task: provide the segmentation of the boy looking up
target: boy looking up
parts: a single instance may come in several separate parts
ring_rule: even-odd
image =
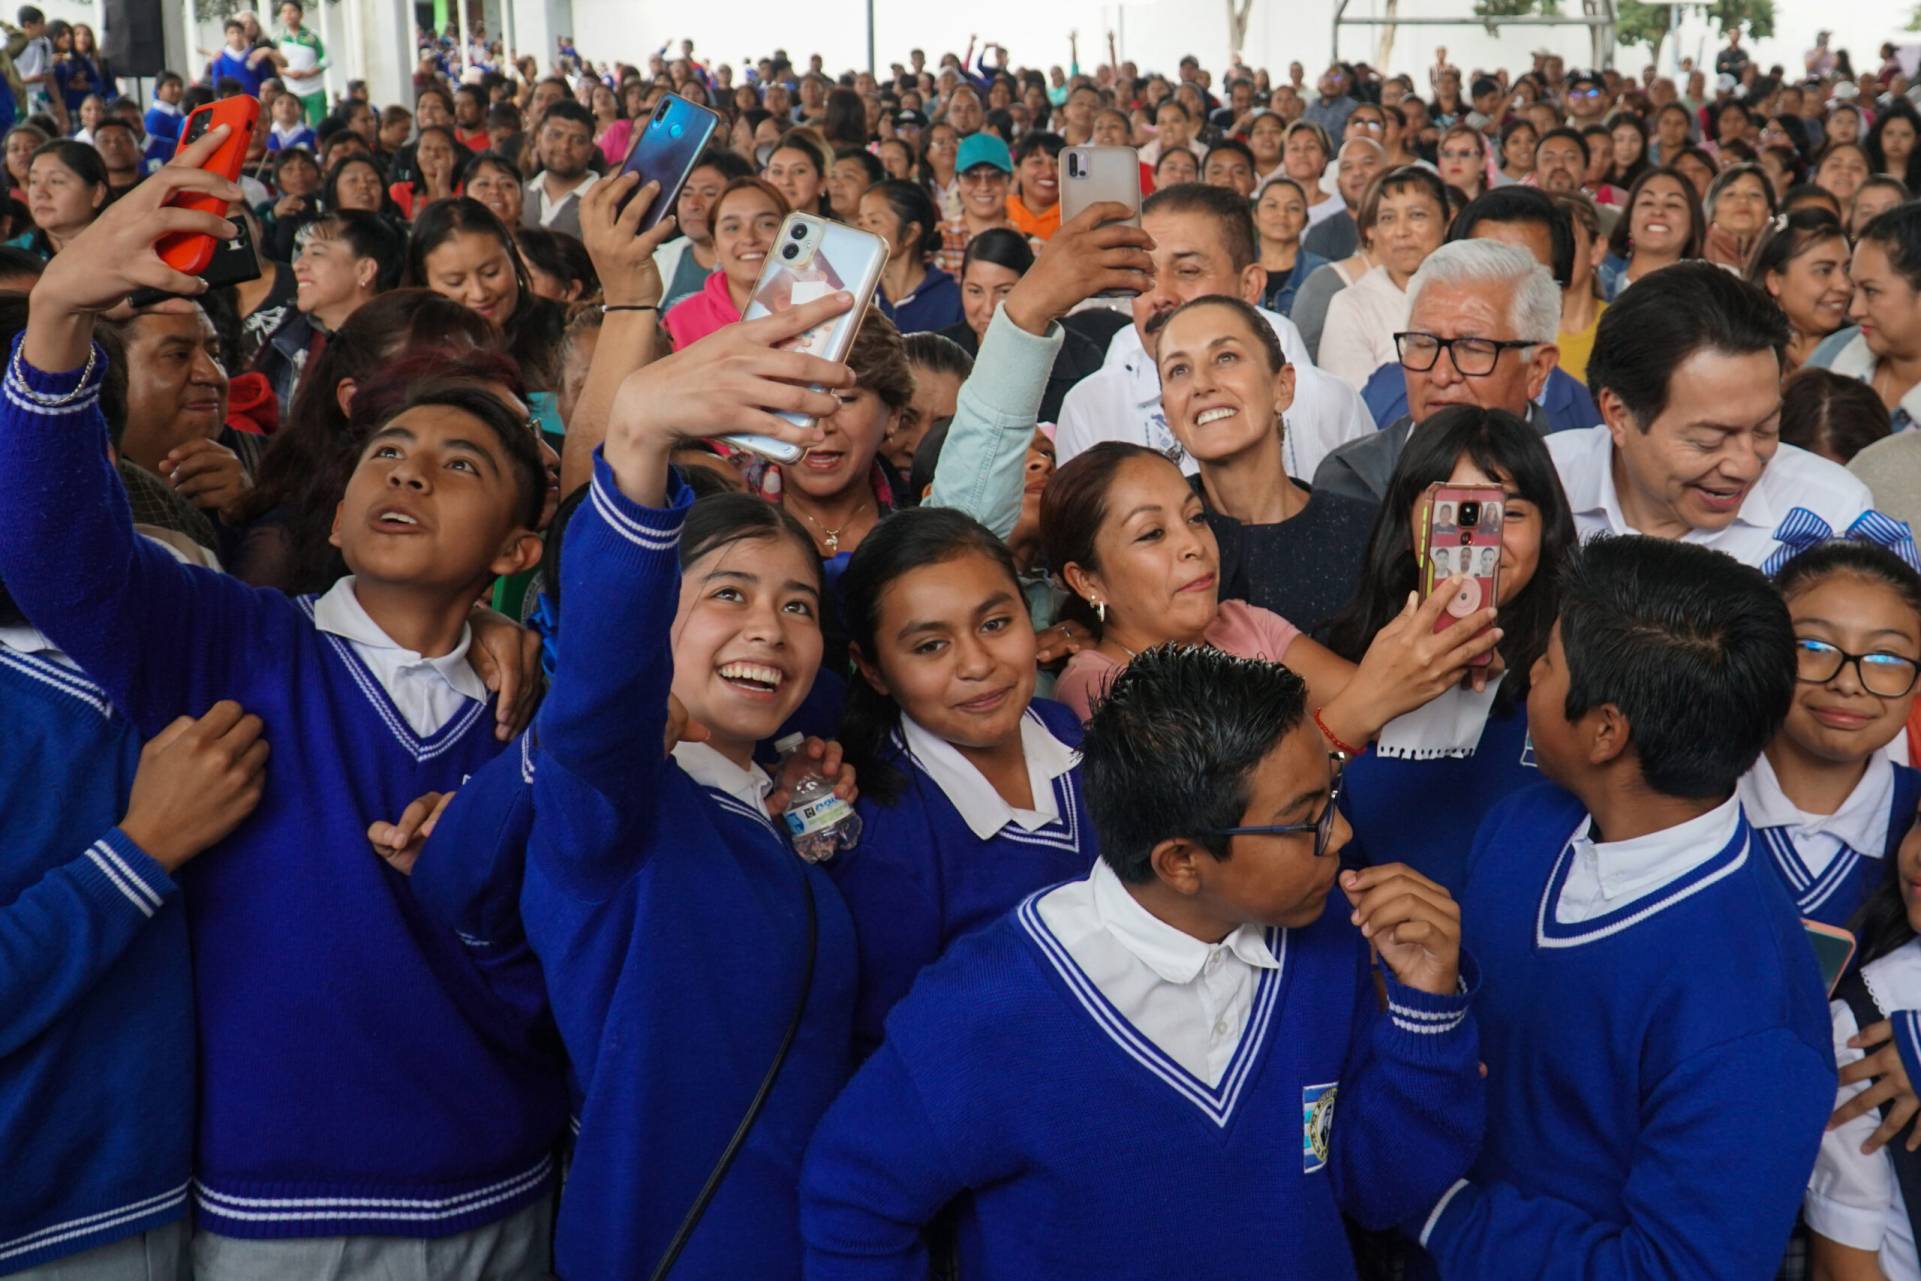
[[[1411,1225],[1446,1281],[1575,1276],[1586,1278],[1773,1277],[1834,1099],[1836,1073],[1821,981],[1792,902],[1751,835],[1734,787],[1784,720],[1796,679],[1795,641],[1785,604],[1759,572],[1693,544],[1636,536],[1591,541],[1566,566],[1560,619],[1533,673],[1527,713],[1543,784],[1512,797],[1486,819],[1469,860],[1461,917],[1486,977],[1479,1005],[1489,1089],[1487,1140],[1471,1173]]]
[[[808,1278],[914,1278],[927,1275],[921,1228],[957,1197],[962,1275],[1354,1278],[1341,1214],[1377,1228],[1417,1212],[1470,1161],[1481,1134],[1482,1089],[1458,943],[1460,914],[1446,892],[1399,864],[1341,873],[1342,908],[1326,910],[1348,835],[1324,738],[1306,715],[1304,684],[1288,670],[1203,649],[1162,647],[1135,658],[1099,705],[1083,743],[1084,785],[1102,856],[1090,877],[1036,893],[1009,916],[955,943],[890,1014],[886,1038],[819,1124],[802,1174],[801,1215]],[[1370,941],[1384,962],[1386,1005],[1378,1003]]]
[[[165,205],[183,190],[235,201],[237,188],[197,168],[227,135],[218,127],[93,223],[83,252],[49,268],[34,289],[26,335],[12,350],[0,412],[0,508],[8,512],[0,573],[21,609],[146,734],[230,696],[257,712],[276,748],[260,808],[187,875],[201,1074],[197,1122],[195,1275],[204,1281],[323,1274],[344,1258],[355,1275],[524,1277],[545,1269],[552,1147],[565,1115],[559,1064],[530,1034],[531,1017],[496,998],[453,933],[433,928],[395,873],[364,855],[364,829],[425,791],[447,789],[498,753],[484,693],[467,664],[470,606],[490,579],[532,567],[544,484],[533,434],[499,399],[477,385],[421,385],[364,445],[337,512],[334,539],[352,573],[322,597],[296,600],[179,564],[135,536],[105,452],[93,318],[141,286],[194,294],[202,286],[161,262],[153,243],[168,231],[231,235],[225,219]]]

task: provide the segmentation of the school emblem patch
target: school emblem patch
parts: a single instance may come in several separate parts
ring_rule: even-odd
[[[1323,1168],[1327,1161],[1330,1148],[1332,1119],[1338,1094],[1338,1081],[1306,1086],[1302,1089],[1303,1142],[1303,1173],[1313,1173]]]
[[[1519,763],[1525,768],[1538,768],[1530,731],[1525,737],[1523,749]]]

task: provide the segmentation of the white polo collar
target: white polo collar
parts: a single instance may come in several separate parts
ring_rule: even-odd
[[[448,654],[429,658],[398,644],[368,615],[354,591],[355,577],[349,574],[314,602],[313,620],[320,631],[335,635],[366,651],[376,651],[399,672],[430,671],[461,697],[485,703],[490,693],[467,659],[472,638],[472,628],[464,625],[459,641]]]
[[[1817,815],[1801,810],[1785,794],[1765,753],[1739,784],[1738,795],[1752,826],[1759,828],[1787,827],[1796,840],[1824,835],[1836,838],[1856,853],[1873,858],[1883,858],[1895,780],[1893,765],[1884,753],[1877,752],[1870,757],[1866,771],[1840,808],[1833,815]]]
[[[682,742],[675,744],[672,754],[677,764],[699,785],[725,793],[765,815],[766,811],[765,799],[773,787],[772,778],[756,763],[743,769],[705,742]]]
[[[1731,843],[1742,817],[1738,794],[1716,808],[1683,823],[1628,840],[1596,843],[1591,838],[1592,817],[1585,819],[1572,840],[1577,857],[1591,856],[1599,885],[1610,903],[1635,900],[1664,886],[1720,854]]]
[[[1165,923],[1141,905],[1104,861],[1097,861],[1089,878],[1092,905],[1099,924],[1131,954],[1166,982],[1184,985],[1195,980],[1215,953],[1223,948],[1251,967],[1278,970],[1280,966],[1267,945],[1264,928],[1249,924],[1239,926],[1218,944],[1209,944]]]
[[[1054,780],[1074,768],[1079,754],[1056,739],[1030,710],[1022,719],[1020,734],[1035,808],[1028,810],[1011,807],[972,763],[953,746],[905,715],[901,717],[903,739],[908,751],[933,783],[946,795],[976,837],[987,841],[1011,823],[1029,833],[1059,820],[1060,812],[1053,787]]]

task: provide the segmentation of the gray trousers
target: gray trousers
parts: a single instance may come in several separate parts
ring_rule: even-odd
[[[188,1233],[183,1219],[138,1235],[88,1250],[6,1276],[8,1281],[185,1281],[190,1276],[186,1260]]]
[[[539,1281],[550,1276],[553,1199],[548,1196],[505,1219],[454,1236],[432,1239],[364,1236],[250,1241],[199,1230],[192,1236],[192,1281]],[[95,1274],[76,1274],[76,1281],[95,1281]]]

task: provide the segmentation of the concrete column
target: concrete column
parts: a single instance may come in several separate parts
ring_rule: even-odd
[[[350,26],[357,36],[357,46],[346,61],[353,69],[350,74],[367,81],[372,102],[378,106],[398,104],[411,106],[414,98],[413,75],[416,60],[414,15],[411,0],[342,0],[342,4],[355,6],[355,20]]]

